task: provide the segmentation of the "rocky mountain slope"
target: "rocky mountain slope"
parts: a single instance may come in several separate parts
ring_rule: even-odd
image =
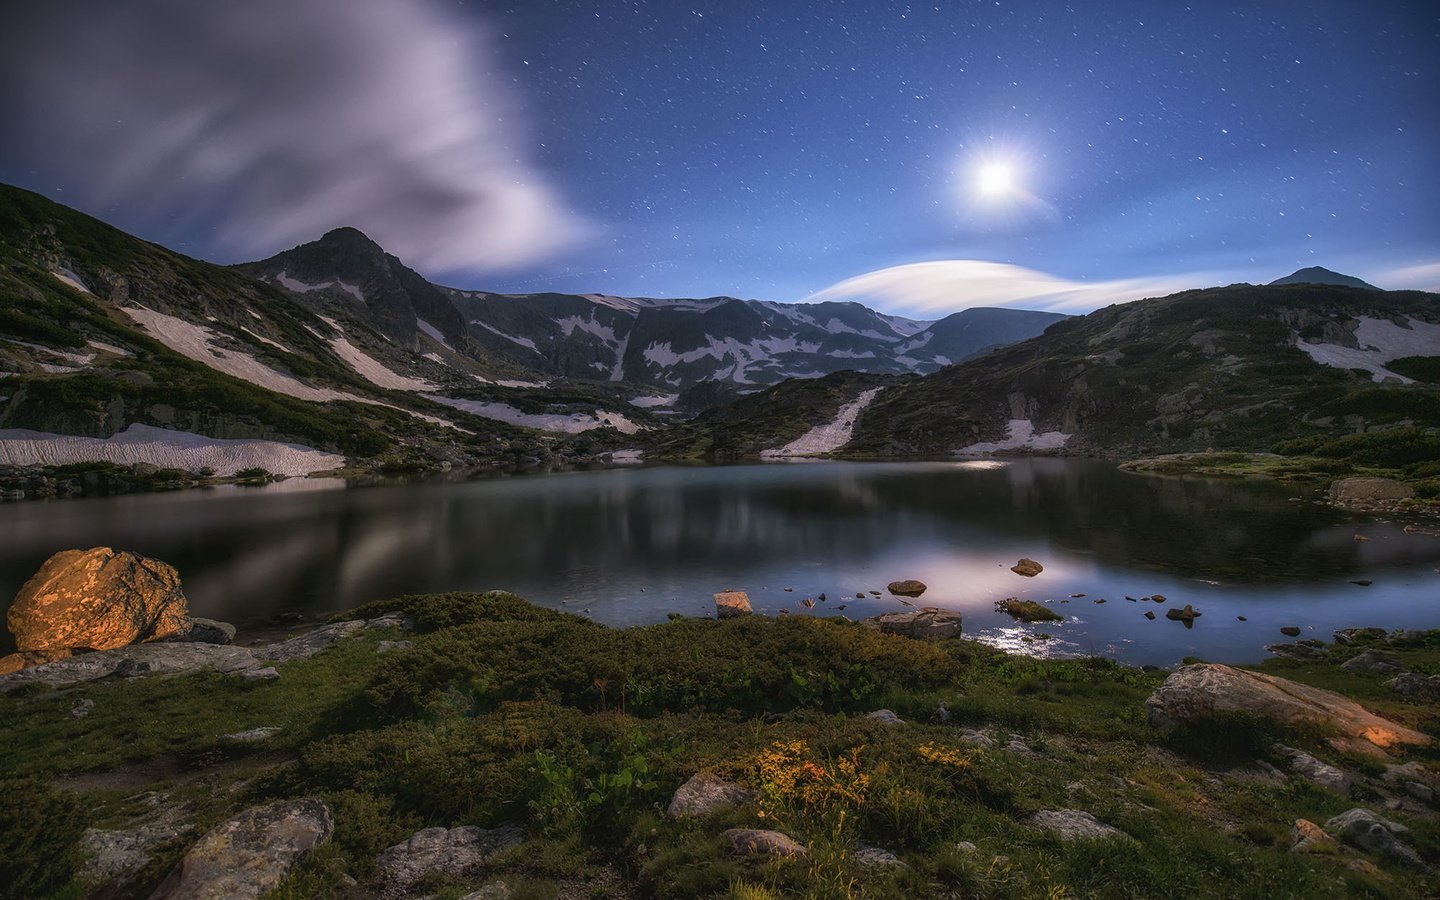
[[[859,412],[852,438],[839,452],[854,456],[928,456],[1013,450],[1128,455],[1210,448],[1264,450],[1286,441],[1325,442],[1361,432],[1387,432],[1398,443],[1440,428],[1440,297],[1418,292],[1392,292],[1308,283],[1284,286],[1237,285],[1118,305],[1059,323],[1040,336],[926,376],[895,379]],[[816,398],[816,386],[788,383],[700,417],[653,452],[680,455],[724,449],[751,456],[799,437],[814,421],[790,413],[796,406],[812,409],[811,416],[831,416],[871,385],[835,383],[833,396]]]

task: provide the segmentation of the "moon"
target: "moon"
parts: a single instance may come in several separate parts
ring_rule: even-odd
[[[1013,192],[1015,188],[1015,169],[1008,163],[1001,161],[995,161],[982,164],[976,172],[975,184],[979,194],[985,198],[992,199],[999,198]]]

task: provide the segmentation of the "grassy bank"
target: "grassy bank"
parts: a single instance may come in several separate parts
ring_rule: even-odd
[[[86,887],[71,877],[84,827],[132,828],[168,809],[182,825],[127,890],[144,897],[202,830],[257,802],[308,793],[324,798],[335,814],[335,838],[292,875],[276,897],[351,896],[373,884],[376,854],[423,826],[519,824],[528,841],[495,860],[491,870],[522,897],[551,897],[582,884],[580,896],[855,897],[976,896],[1419,897],[1435,889],[1426,875],[1375,858],[1376,869],[1351,870],[1343,857],[1290,854],[1294,819],[1323,820],[1360,804],[1383,810],[1372,782],[1360,777],[1348,798],[1257,768],[1277,738],[1363,776],[1380,773],[1375,760],[1340,755],[1316,734],[1284,734],[1258,721],[1232,721],[1165,736],[1146,725],[1144,699],[1165,678],[1100,659],[1049,661],[1007,655],[964,639],[924,644],[830,618],[678,619],[663,625],[615,629],[495,593],[429,595],[370,605],[363,616],[402,609],[414,618],[414,633],[366,632],[312,658],[283,664],[277,681],[255,682],[213,674],[100,682],[72,691],[0,697],[0,885],[26,885],[26,896],[85,896]],[[1263,669],[1349,694],[1382,714],[1440,736],[1438,711],[1389,693],[1381,678],[1338,668],[1358,647],[1334,647],[1328,660],[1268,662]],[[755,802],[709,819],[672,820],[663,811],[678,785],[706,770],[756,789]],[[776,828],[810,847],[808,856],[788,862],[733,858],[720,836],[728,826]],[[1045,807],[1084,809],[1136,839],[1132,842],[1061,841],[1026,820]],[[1385,812],[1412,829],[1408,840],[1423,856],[1440,854],[1440,831],[1433,814]],[[1440,673],[1440,631],[1393,654],[1410,670]],[[905,865],[864,865],[855,853],[864,844],[889,850]],[[235,744],[219,736],[260,726],[280,729],[257,744]],[[443,898],[473,890],[441,880],[426,886]],[[865,715],[883,707],[906,721],[892,725]],[[81,698],[95,701],[88,718],[69,714]],[[413,644],[381,653],[379,642],[403,637]],[[1440,757],[1432,748],[1416,756],[1433,766]]]

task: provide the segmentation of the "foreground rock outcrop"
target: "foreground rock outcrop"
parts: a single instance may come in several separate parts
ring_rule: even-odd
[[[677,789],[666,811],[671,818],[708,816],[725,809],[741,806],[752,801],[756,795],[755,791],[709,773],[701,772],[691,778]]]
[[[23,586],[8,611],[7,620],[19,651],[52,651],[62,649],[104,650],[189,633],[191,626],[178,572],[166,563],[131,552],[99,547],[86,550],[65,550],[51,556]]]
[[[1347,737],[1361,738],[1381,748],[1402,744],[1428,744],[1431,739],[1424,734],[1369,712],[1357,703],[1339,694],[1270,675],[1238,669],[1221,664],[1201,663],[1182,667],[1169,677],[1147,700],[1147,715],[1152,726],[1166,728],[1203,719],[1217,713],[1249,713],[1290,725],[1314,725],[1336,731]]]
[[[913,611],[889,613],[863,620],[862,625],[888,633],[919,639],[941,639],[960,636],[962,620],[961,613],[936,607],[927,607]]]
[[[151,896],[152,900],[241,900],[261,897],[278,886],[296,864],[329,839],[334,827],[329,809],[318,799],[302,798],[280,801],[246,810],[208,832],[188,851],[178,866]]]
[[[506,825],[491,830],[469,825],[453,828],[433,827],[422,829],[403,842],[393,846],[381,853],[377,861],[378,866],[389,880],[407,885],[430,875],[459,876],[476,871],[497,854],[523,842],[524,836],[516,826]]]

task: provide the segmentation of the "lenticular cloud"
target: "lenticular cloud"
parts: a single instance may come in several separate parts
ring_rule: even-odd
[[[426,0],[252,0],[222,4],[175,0],[50,0],[43,4],[12,4],[0,17],[4,33],[5,112],[22,125],[10,149],[26,159],[37,180],[66,188],[57,198],[102,211],[115,207],[157,230],[215,227],[212,253],[237,258],[265,255],[345,224],[358,227],[401,258],[431,271],[521,266],[544,258],[583,236],[586,228],[525,158],[525,136],[516,97],[488,35],[476,22]]]

